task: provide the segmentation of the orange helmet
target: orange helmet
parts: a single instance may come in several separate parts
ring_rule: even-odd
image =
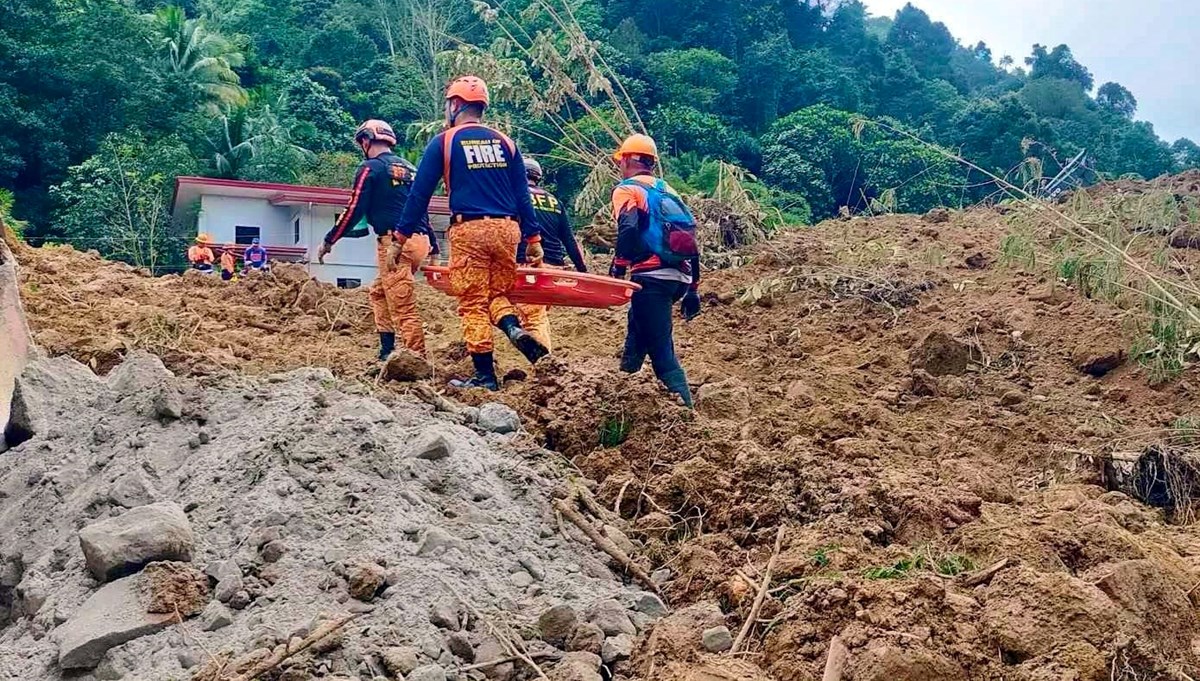
[[[457,97],[467,103],[479,103],[487,107],[490,102],[489,91],[486,83],[480,78],[473,76],[463,76],[452,82],[447,89],[445,97],[446,101]]]
[[[199,233],[195,239],[196,243],[203,245],[207,245],[213,243],[212,238],[206,233]]]
[[[383,142],[394,147],[397,143],[397,137],[391,126],[383,120],[371,119],[364,122],[356,129],[354,137],[355,142],[358,143],[365,139],[372,142],[377,141]]]
[[[655,141],[649,136],[642,134],[634,134],[627,138],[613,155],[613,159],[618,162],[627,155],[635,155],[648,156],[656,160],[658,159],[658,153]]]

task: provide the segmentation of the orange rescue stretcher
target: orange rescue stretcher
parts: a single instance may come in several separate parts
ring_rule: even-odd
[[[629,303],[634,292],[642,289],[638,284],[605,276],[553,269],[519,267],[517,282],[508,297],[512,303],[564,307],[591,308],[609,308],[622,306]],[[438,266],[423,266],[422,270],[428,283],[435,289],[452,296],[448,267]]]

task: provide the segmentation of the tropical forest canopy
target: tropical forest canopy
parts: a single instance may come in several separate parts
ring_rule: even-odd
[[[998,189],[983,174],[948,159],[923,141],[937,144],[1016,184],[1052,175],[1083,149],[1087,178],[1133,174],[1148,178],[1200,164],[1200,146],[1189,140],[1162,141],[1148,122],[1136,121],[1136,95],[1118,83],[1099,83],[1067,46],[1032,46],[1029,55],[996,55],[983,43],[965,46],[925,12],[908,5],[893,17],[870,17],[857,0],[487,0],[187,0],[173,5],[151,0],[7,0],[0,7],[0,209],[23,221],[26,239],[66,240],[144,265],[145,253],[175,238],[164,225],[174,176],[189,174],[344,186],[359,160],[349,138],[358,120],[381,117],[408,134],[403,151],[414,159],[438,126],[444,84],[469,68],[493,80],[494,118],[545,164],[551,184],[586,213],[604,192],[588,158],[614,146],[612,136],[644,125],[664,149],[668,176],[686,190],[712,192],[721,160],[756,175],[752,193],[791,222],[835,216],[841,209],[918,211],[982,200]],[[122,233],[151,243],[123,250],[115,244]]]

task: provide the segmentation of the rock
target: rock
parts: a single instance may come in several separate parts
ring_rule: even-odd
[[[54,588],[53,582],[39,571],[31,571],[24,575],[20,582],[16,587],[16,594],[20,603],[19,611],[30,617],[35,616],[45,604]]]
[[[251,601],[251,597],[247,590],[243,589],[234,594],[234,595],[229,602],[229,606],[234,609],[239,610],[243,609],[249,605]]]
[[[659,596],[649,592],[642,592],[637,597],[634,604],[634,610],[655,618],[666,616],[668,613],[668,608]]]
[[[939,395],[941,391],[939,380],[926,371],[919,369],[912,370],[911,380],[912,384],[910,390],[912,395],[920,397],[935,397]]]
[[[960,375],[966,373],[972,354],[972,347],[958,341],[943,331],[932,331],[921,339],[910,351],[910,363],[913,369],[919,369],[927,372],[933,376]]]
[[[1127,357],[1124,348],[1093,348],[1085,345],[1076,349],[1072,355],[1073,363],[1080,372],[1097,377],[1103,376],[1122,365]]]
[[[592,623],[581,623],[567,641],[566,650],[573,652],[587,652],[600,655],[605,639],[605,634],[600,627]]]
[[[402,382],[412,382],[432,378],[432,368],[429,362],[415,353],[407,349],[401,348],[393,352],[388,358],[383,368],[383,380]]]
[[[537,558],[530,554],[523,554],[519,559],[519,563],[536,581],[543,581],[546,577],[546,571],[542,563]]]
[[[280,560],[287,551],[287,546],[282,540],[276,540],[268,543],[261,549],[261,555],[264,561],[268,563],[274,563]]]
[[[509,654],[503,645],[494,639],[489,638],[483,641],[475,652],[475,659],[477,663],[484,663],[508,658]],[[514,678],[516,670],[513,662],[506,662],[500,664],[488,666],[482,669],[485,677],[494,681],[510,681]]]
[[[164,421],[177,420],[183,416],[183,397],[175,387],[164,384],[155,395],[152,404],[152,408],[155,416]]]
[[[174,562],[155,562],[147,565],[141,573],[141,588],[147,596],[146,612],[157,614],[177,614],[183,617],[190,617],[201,612],[209,598],[208,580],[204,574],[189,564]]]
[[[592,610],[590,621],[599,626],[606,636],[615,636],[621,634],[637,635],[636,629],[624,607],[618,602],[613,599],[599,602]]]
[[[520,428],[520,418],[514,410],[503,404],[493,402],[484,404],[480,408],[477,424],[480,428],[486,431],[503,434],[517,432]]]
[[[435,432],[424,434],[413,447],[416,452],[416,458],[424,460],[437,461],[451,456],[451,448],[445,437],[441,434]]]
[[[398,678],[402,678],[418,667],[419,663],[419,651],[414,648],[403,646],[392,646],[384,649],[381,654],[382,661],[388,672]]]
[[[561,647],[567,641],[578,625],[579,621],[578,615],[574,608],[567,604],[563,603],[556,605],[541,614],[538,620],[538,627],[541,639],[553,645]]]
[[[233,623],[233,616],[231,611],[219,601],[211,601],[200,614],[200,626],[203,631],[215,631],[228,626]]]
[[[437,554],[461,545],[461,541],[442,528],[435,526],[430,526],[422,533],[417,550],[417,555],[422,556]]]
[[[603,527],[603,534],[613,542],[614,544],[628,555],[636,555],[638,550],[637,546],[633,543],[623,531],[613,525],[605,524]]]
[[[244,581],[240,569],[235,572],[228,573],[220,578],[214,591],[214,596],[220,603],[228,603],[234,596],[238,592],[244,589]]]
[[[985,269],[991,262],[989,258],[984,254],[979,252],[965,258],[965,265],[970,269]]]
[[[520,569],[510,575],[510,582],[518,588],[524,589],[532,585],[535,580],[530,574],[523,569]]]
[[[705,630],[702,634],[702,644],[705,650],[712,653],[719,653],[724,652],[732,648],[733,642],[730,630],[724,626],[718,626]]]
[[[729,378],[723,381],[702,385],[697,393],[696,406],[699,412],[709,417],[741,420],[750,417],[752,406],[750,390],[743,382],[735,378]]]
[[[272,526],[261,527],[252,532],[247,542],[251,546],[258,550],[268,543],[281,539],[283,535],[283,527],[279,525],[270,525]]]
[[[601,660],[597,655],[586,652],[572,652],[566,654],[563,659],[547,674],[551,681],[603,681],[599,671],[601,664]]]
[[[120,477],[114,484],[109,493],[109,499],[114,503],[126,508],[133,508],[150,504],[156,500],[156,494],[153,484],[145,473],[140,470],[133,470]]]
[[[945,223],[950,221],[951,214],[949,210],[945,208],[939,207],[931,210],[924,215],[922,219],[926,222],[932,224],[938,224]]]
[[[148,614],[145,608],[146,601],[140,587],[141,575],[135,575],[117,580],[103,586],[79,607],[74,617],[53,631],[52,637],[59,646],[59,666],[64,670],[94,668],[109,649],[140,637],[161,631],[175,621],[175,614]]]
[[[76,403],[86,401],[104,387],[102,381],[87,367],[66,356],[31,361],[14,380],[7,424],[4,428],[3,439],[10,446],[15,446],[39,434],[49,433],[55,423],[61,422],[60,413],[68,413],[76,409]],[[9,345],[0,343],[0,349],[8,350]]]
[[[369,562],[359,562],[347,567],[347,577],[350,596],[364,602],[371,601],[386,582],[386,570],[377,564]]]
[[[195,652],[189,649],[179,650],[177,654],[177,659],[181,667],[185,669],[189,669],[196,666],[199,662],[199,658]]]
[[[475,652],[470,640],[469,635],[465,632],[459,631],[451,634],[447,639],[447,647],[451,653],[469,663],[474,661],[475,657]]]
[[[615,637],[610,638],[604,641],[601,653],[601,658],[605,664],[610,665],[619,660],[627,659],[631,657],[633,652],[634,640],[632,636],[626,634],[622,634]]]
[[[406,677],[406,681],[446,681],[446,673],[443,667],[436,665],[425,665],[414,670]]]
[[[431,623],[440,628],[452,631],[458,631],[461,627],[461,621],[456,608],[447,602],[433,603],[430,607],[429,619]]]
[[[1009,390],[1002,394],[1000,401],[1001,406],[1008,407],[1013,407],[1022,404],[1025,400],[1024,394],[1017,390]]]
[[[135,508],[116,517],[100,521],[87,526],[80,531],[79,538],[89,571],[99,581],[103,582],[135,572],[151,561],[161,560],[191,562],[194,545],[194,535],[183,510],[174,502],[161,502]]]

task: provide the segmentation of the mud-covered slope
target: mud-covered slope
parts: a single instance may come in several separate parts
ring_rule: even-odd
[[[682,679],[706,669],[719,678],[819,679],[834,635],[850,649],[846,679],[935,679],[1183,678],[1196,675],[1194,587],[1200,580],[1200,544],[1190,526],[1168,522],[1163,512],[1100,486],[1100,460],[1113,451],[1134,453],[1171,438],[1174,427],[1196,412],[1196,372],[1154,388],[1128,353],[1135,340],[1122,310],[1004,262],[1000,246],[1010,226],[993,210],[838,221],[778,236],[743,253],[747,265],[705,274],[705,315],[677,329],[679,348],[699,400],[693,417],[668,398],[648,373],[623,377],[615,368],[623,331],[623,311],[554,311],[556,359],[533,373],[508,352],[500,360],[513,374],[499,398],[522,413],[526,427],[600,483],[599,499],[634,524],[648,567],[670,569],[666,591],[675,606],[714,602],[735,634],[748,613],[780,526],[786,527],[768,594],[743,657],[702,652],[695,629],[712,621],[667,621],[642,641],[629,678]],[[24,285],[35,338],[48,347],[103,367],[127,347],[160,343],[156,349],[176,371],[265,370],[322,364],[349,378],[371,366],[373,342],[363,293],[314,288],[320,302],[298,304],[304,282],[225,286],[193,277],[150,279],[63,249],[32,254]],[[421,308],[431,334],[438,379],[467,369],[449,299],[422,288]],[[145,322],[162,317],[178,332],[162,343]],[[457,400],[476,404],[490,395],[453,394]]]

